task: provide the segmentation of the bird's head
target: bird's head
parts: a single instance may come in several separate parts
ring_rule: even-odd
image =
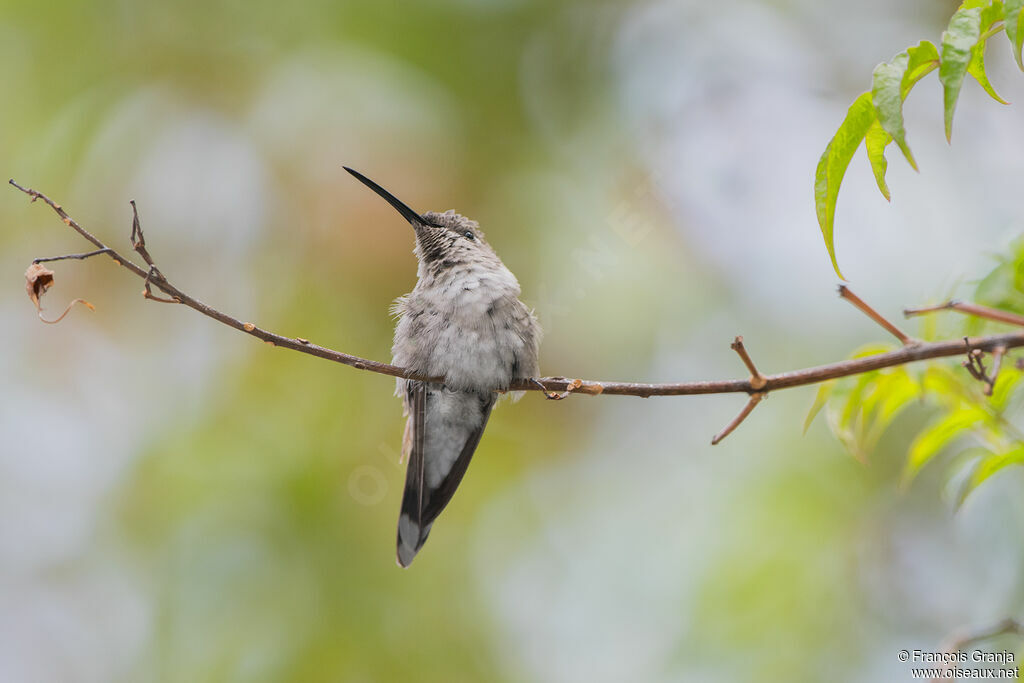
[[[492,247],[487,243],[477,222],[450,210],[443,213],[433,212],[419,214],[379,185],[351,168],[343,168],[385,200],[410,223],[416,234],[416,254],[421,264],[421,274],[425,271],[436,276],[457,266],[467,264],[491,265],[504,268]]]

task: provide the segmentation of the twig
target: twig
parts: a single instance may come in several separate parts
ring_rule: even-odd
[[[213,308],[179,290],[161,275],[159,279],[150,278],[152,285],[169,295],[178,298],[181,303],[217,321],[264,341],[360,369],[398,377],[426,380],[442,381],[438,378],[416,376],[399,367],[350,355],[303,341],[282,336],[243,322]],[[9,183],[35,200],[40,199],[50,206],[66,224],[99,249],[104,251],[118,265],[128,270],[145,282],[150,271],[136,264],[102,242],[79,224],[64,211],[63,207],[38,191],[20,185],[12,179]],[[531,385],[521,390],[537,389]],[[550,386],[548,390],[560,390]]]
[[[746,350],[744,345],[742,336],[737,336],[731,346],[731,347],[740,357],[743,362],[751,373],[750,382],[751,387],[756,390],[762,389],[768,380],[759,372]]]
[[[982,358],[983,352],[978,349],[972,349],[970,341],[968,337],[964,337],[963,340],[966,347],[966,357],[962,365],[976,380],[987,383],[989,381]]]
[[[1024,327],[1024,317],[1010,312],[973,303],[952,300],[936,306],[904,309],[903,313],[906,318],[947,310],[952,310],[977,317],[1018,326]]]
[[[1015,635],[1024,636],[1024,625],[1012,618],[1007,618],[991,627],[974,633],[965,633],[952,636],[942,648],[942,652],[952,655],[972,645],[1004,635]],[[954,666],[953,662],[948,661],[943,663],[939,670],[939,675],[931,679],[932,683],[949,679],[943,678],[945,672]],[[946,658],[952,660],[953,656]]]
[[[905,346],[919,343],[910,337],[856,295],[845,285],[839,285],[838,290],[840,297],[848,301],[870,318],[898,339]]]
[[[133,214],[132,233],[131,231],[130,239],[133,249],[142,256],[143,260],[151,267],[151,272],[154,270],[158,271],[153,260],[146,249],[145,240],[136,204],[134,200],[130,200],[130,204],[132,208]]]
[[[726,427],[713,437],[711,444],[716,445],[726,437],[741,424],[766,395],[766,392],[756,392],[751,394],[747,403],[741,411]]]
[[[970,340],[964,336],[964,342],[967,349],[967,356],[961,365],[976,379],[984,383],[983,395],[991,396],[1001,368],[1003,358],[1007,350],[1005,346],[996,346],[991,351],[993,358],[993,367],[991,377],[988,373],[983,361],[984,352],[980,349],[972,348]]]
[[[738,354],[750,373],[749,384],[756,392],[751,394],[747,403],[738,415],[722,430],[712,438],[711,444],[716,445],[726,437],[743,422],[761,400],[768,394],[763,390],[767,383],[767,379],[757,368],[745,348],[742,336],[737,336],[731,345],[732,349]]]
[[[144,289],[142,293],[143,297],[147,299],[162,303],[166,303],[175,304],[182,303],[181,299],[177,297],[171,298],[160,297],[152,293],[151,284],[156,277],[166,282],[166,280],[155,265],[151,264],[144,280]]]
[[[98,249],[87,253],[71,254],[53,257],[38,258],[33,260],[32,263],[39,263],[73,259],[78,260],[84,260],[88,258],[111,252],[107,247],[102,249]]]
[[[523,378],[514,380],[508,389],[515,391],[537,391],[597,395],[624,395],[640,397],[743,393],[751,395],[751,402],[730,426],[715,438],[719,441],[740,423],[760,400],[753,397],[778,390],[808,385],[919,361],[960,355],[964,348],[964,341],[915,342],[897,330],[894,334],[904,342],[904,347],[894,351],[771,375],[759,375],[753,367],[752,378],[671,383],[642,383],[586,380],[563,377]],[[286,337],[235,318],[211,307],[177,288],[152,263],[141,234],[141,225],[136,231],[133,211],[133,246],[149,267],[140,266],[104,244],[69,216],[62,207],[41,193],[24,187],[12,180],[10,184],[35,200],[40,199],[49,205],[65,223],[97,248],[96,254],[106,254],[117,264],[178,302],[206,316],[267,343],[359,369],[395,377],[442,383],[444,378],[419,375],[400,367],[333,350],[313,343],[306,339]],[[989,351],[1024,347],[1024,331],[969,339],[970,348]],[[859,308],[892,332],[894,328],[865,304],[857,298]]]

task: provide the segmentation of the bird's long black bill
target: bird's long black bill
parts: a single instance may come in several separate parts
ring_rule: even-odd
[[[342,166],[345,170],[384,199],[392,206],[407,220],[415,226],[417,224],[431,224],[423,218],[423,217],[378,184],[351,168],[346,166]]]

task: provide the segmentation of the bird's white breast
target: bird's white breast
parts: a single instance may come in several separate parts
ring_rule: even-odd
[[[515,301],[519,293],[518,283],[507,269],[484,271],[470,267],[454,273],[434,304],[441,314],[436,327],[436,342],[428,353],[429,374],[445,376],[449,388],[490,390],[507,386],[512,378],[512,365],[523,340],[506,325],[508,301]]]

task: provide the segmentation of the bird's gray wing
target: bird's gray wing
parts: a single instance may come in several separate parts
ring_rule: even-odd
[[[496,395],[446,391],[441,385],[410,381],[407,386],[406,402],[409,407],[410,443],[409,461],[397,532],[397,560],[402,567],[408,567],[428,537],[432,524],[452,498],[478,445],[496,399]],[[441,410],[440,402],[451,402],[456,404]]]

